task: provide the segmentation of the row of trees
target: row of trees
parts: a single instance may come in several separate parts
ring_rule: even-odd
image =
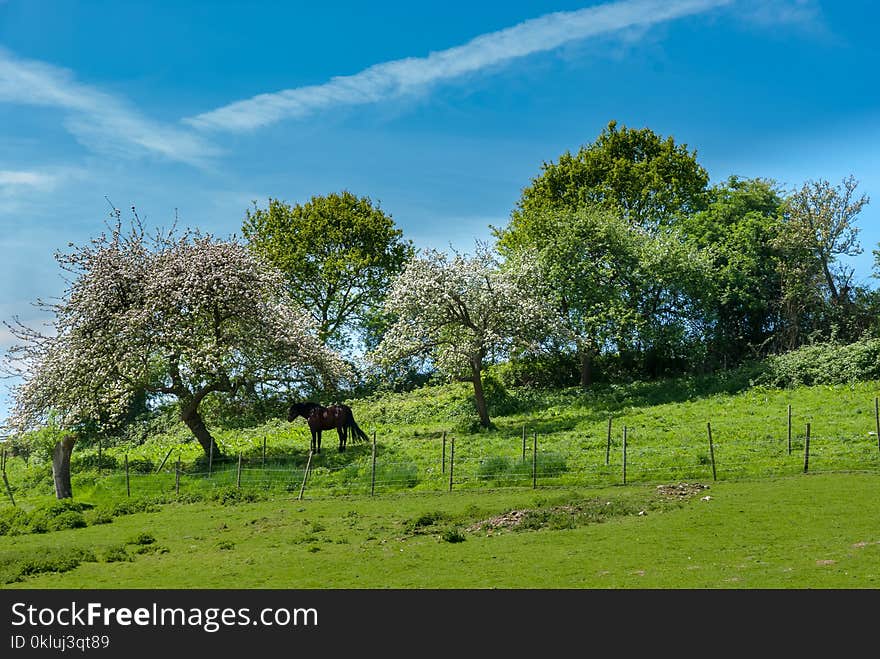
[[[390,382],[405,384],[428,372],[471,380],[481,425],[491,424],[483,390],[484,367],[499,360],[523,365],[524,381],[589,386],[596,377],[649,377],[730,366],[819,339],[853,340],[879,330],[880,292],[856,281],[846,258],[860,253],[856,219],[868,201],[851,176],[835,186],[821,179],[786,193],[771,180],[732,178],[712,186],[694,151],[648,129],[629,129],[612,122],[589,144],[546,164],[523,191],[505,227],[492,227],[494,244],[476,244],[472,255],[416,249],[381,206],[345,190],[293,205],[275,199],[246,211],[242,229],[244,240],[220,239],[191,230],[147,236],[135,213],[128,227],[116,212],[106,234],[56,257],[71,282],[58,304],[42,304],[54,317],[48,334],[14,322],[7,324],[19,341],[6,355],[7,370],[19,376],[9,426],[19,432],[45,424],[50,417],[79,437],[121,427],[138,410],[170,403],[206,451],[216,450],[201,411],[205,400],[281,401],[304,396],[341,397]],[[573,363],[576,382],[561,377]]]

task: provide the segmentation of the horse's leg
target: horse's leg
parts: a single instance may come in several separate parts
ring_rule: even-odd
[[[343,426],[338,426],[337,430],[339,438],[339,452],[344,452],[346,444],[346,434],[345,430]]]
[[[321,442],[322,430],[320,429],[318,430],[317,431],[317,453],[321,453]]]

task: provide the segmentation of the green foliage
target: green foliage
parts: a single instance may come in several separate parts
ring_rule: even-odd
[[[240,488],[230,485],[217,488],[210,493],[207,498],[212,501],[218,502],[222,505],[234,505],[242,503],[248,503],[267,499],[266,494],[249,489]]]
[[[0,583],[12,583],[21,581],[28,577],[44,573],[63,573],[74,569],[84,562],[93,562],[97,560],[93,551],[85,548],[57,547],[47,547],[39,552],[28,552],[23,550],[0,553]]]
[[[456,527],[450,527],[443,530],[441,534],[441,538],[444,542],[453,543],[459,543],[465,541],[466,537],[460,529]]]
[[[156,542],[155,538],[152,534],[145,532],[141,532],[127,541],[127,544],[142,545],[147,545],[152,544]]]
[[[652,229],[672,223],[676,216],[699,210],[705,203],[705,192],[709,179],[708,172],[696,161],[696,151],[690,152],[684,144],[676,144],[672,137],[663,138],[649,129],[631,129],[611,121],[594,142],[581,147],[575,155],[567,151],[554,163],[544,163],[541,174],[525,188],[513,214],[514,223],[520,214],[539,207],[574,208],[584,205],[601,205],[621,214],[630,224]]]
[[[829,342],[805,346],[790,352],[770,357],[767,361],[768,370],[755,380],[759,384],[776,387],[793,387],[801,385],[842,384],[880,379],[880,339],[870,338],[848,344],[841,344]]]
[[[287,279],[291,296],[311,314],[318,326],[321,339],[337,347],[344,347],[348,341],[345,333],[362,331],[369,327],[373,333],[382,331],[382,324],[375,312],[384,297],[392,277],[400,270],[413,251],[411,243],[403,239],[392,218],[368,197],[358,197],[347,190],[323,196],[314,196],[306,203],[292,205],[270,198],[266,209],[255,207],[246,212],[242,233],[256,253],[283,272]]]

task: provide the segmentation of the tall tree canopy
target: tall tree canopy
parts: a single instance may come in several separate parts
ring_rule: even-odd
[[[17,323],[10,325],[19,342],[7,353],[8,365],[23,378],[15,391],[10,424],[19,431],[40,425],[51,412],[61,427],[75,429],[90,426],[110,427],[126,413],[133,398],[143,391],[176,400],[181,418],[207,453],[215,443],[198,410],[204,398],[216,392],[231,392],[253,382],[273,382],[279,386],[326,385],[346,375],[343,362],[319,341],[309,315],[289,299],[281,274],[263,262],[243,244],[191,231],[147,236],[138,221],[125,230],[120,223],[86,245],[55,256],[71,280],[59,303],[42,305],[53,313],[52,331],[44,334]]]
[[[653,231],[672,222],[677,215],[690,213],[704,207],[709,175],[697,161],[695,151],[689,151],[685,144],[677,144],[672,137],[662,137],[648,128],[638,129],[620,127],[612,120],[594,142],[583,146],[574,154],[567,152],[561,155],[557,162],[544,163],[541,172],[523,191],[511,218],[514,227],[522,215],[539,207],[576,208],[585,204],[605,206],[632,224]]]
[[[415,356],[429,359],[442,371],[455,376],[466,374],[473,383],[476,406],[481,425],[488,428],[491,424],[483,388],[482,371],[488,359],[508,355],[518,349],[533,348],[553,334],[556,319],[544,293],[540,274],[533,260],[523,259],[508,263],[502,268],[497,259],[485,246],[479,244],[473,256],[456,254],[453,258],[435,250],[426,250],[414,255],[394,282],[385,303],[386,311],[396,319],[369,358],[382,366]]]
[[[302,307],[308,311],[316,323],[321,340],[336,349],[350,347],[353,334],[377,331],[376,311],[384,298],[391,281],[414,251],[411,244],[395,225],[394,220],[368,197],[358,197],[347,191],[314,197],[305,203],[292,205],[270,198],[267,209],[255,208],[247,211],[242,230],[254,251],[284,273],[290,295]]]
[[[742,359],[776,347],[773,340],[780,329],[781,255],[777,243],[782,227],[783,194],[773,180],[749,179],[732,176],[728,180],[711,187],[706,209],[680,219],[680,225],[690,244],[710,260],[711,276],[707,280],[699,299],[709,356],[716,364],[736,364]]]

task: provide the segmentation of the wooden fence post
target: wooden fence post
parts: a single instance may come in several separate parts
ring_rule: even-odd
[[[622,456],[622,468],[623,484],[626,485],[626,478],[627,456],[627,428],[624,424],[623,429]]]
[[[241,483],[242,461],[242,452],[239,452],[238,460],[236,484],[237,488],[241,488]]]
[[[716,467],[714,455],[713,439],[712,438],[711,422],[707,422],[707,428],[710,453],[711,466],[712,466],[713,481],[717,481],[716,472]]]
[[[527,428],[524,423],[522,433],[522,445],[521,460],[524,464],[525,461],[526,447],[526,434]]]
[[[533,442],[533,452],[532,469],[533,485],[533,489],[537,488],[536,487],[537,471],[537,432],[535,432]]]
[[[213,452],[214,446],[214,442],[212,438],[209,447],[209,456],[208,473],[209,479],[212,474]]]
[[[307,478],[309,474],[310,469],[310,465],[312,457],[312,451],[310,450],[308,457],[307,464],[304,473],[300,491],[298,496],[298,500],[302,500]]]
[[[804,452],[804,473],[808,473],[809,455],[810,435],[810,431],[811,427],[809,422],[806,425],[806,430]]]
[[[372,448],[371,483],[371,496],[373,496],[375,491],[376,463],[377,448],[376,439],[376,432],[374,429],[373,434]],[[444,433],[444,452],[445,450],[445,431]]]
[[[16,505],[16,503],[9,483],[6,471],[7,456],[5,447],[2,451],[2,457],[0,457],[0,471],[2,471],[2,476],[7,493],[11,503],[14,508]]]
[[[263,437],[262,442],[262,461],[261,465],[264,469],[265,467],[267,448],[267,439],[264,435]]]
[[[613,417],[609,415],[608,423],[606,444],[605,465],[609,467],[610,461],[610,452],[612,429],[612,421]]]
[[[445,473],[446,469],[446,431],[443,431],[442,440],[442,453],[441,457],[442,461],[442,466],[441,473]]]
[[[875,426],[878,444],[878,450],[880,450],[880,398],[875,397],[874,403],[875,413]]]
[[[125,475],[127,496],[131,496],[130,489],[129,463],[127,454],[126,453],[124,459]]]
[[[99,436],[98,443],[98,473],[100,477],[102,474],[102,441]]]
[[[161,471],[165,464],[172,451],[174,447],[170,448],[165,457],[160,464],[155,473],[157,474]]]
[[[180,487],[181,460],[179,453],[178,455],[175,473],[175,486],[176,494],[179,495]]]
[[[454,464],[454,441],[455,437],[452,435],[450,445],[450,453],[449,476],[449,492],[451,492],[453,488]]]
[[[792,449],[792,407],[790,403],[787,408],[788,416],[788,454],[791,455]]]

